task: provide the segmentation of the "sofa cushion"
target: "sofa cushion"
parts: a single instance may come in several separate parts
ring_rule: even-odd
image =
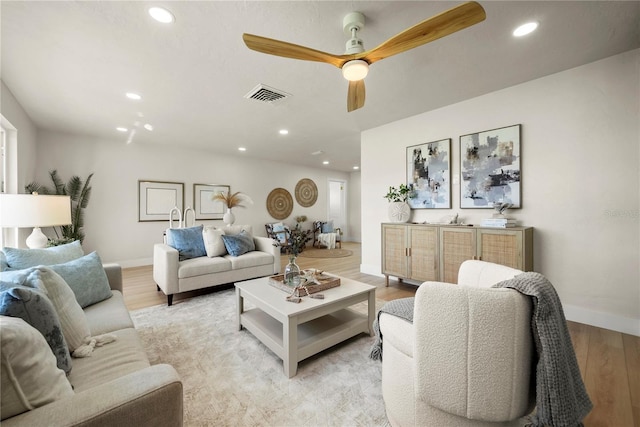
[[[42,291],[47,294],[56,310],[64,336],[70,352],[73,352],[84,344],[86,339],[90,337],[91,335],[85,315],[72,290],[62,277],[50,268],[45,266],[39,266],[32,269],[27,278],[27,285]]]
[[[39,265],[48,265],[64,263],[85,256],[80,241],[75,241],[70,243],[63,245],[39,249],[23,249],[7,247],[3,248],[6,257],[6,261],[10,269],[24,269]]]
[[[171,228],[166,230],[167,242],[168,245],[179,251],[179,261],[194,258],[205,256],[207,255],[203,238],[203,225],[192,227],[175,229]]]
[[[62,264],[51,265],[50,268],[62,277],[72,290],[78,303],[83,308],[111,297],[112,294],[106,274],[102,265],[102,261],[96,252],[95,252],[72,261]]]
[[[228,225],[221,228],[221,229],[225,231],[225,235],[235,235],[240,234],[244,230],[247,234],[252,235],[252,226],[250,225]]]
[[[56,366],[56,359],[42,335],[35,329],[21,319],[4,316],[0,316],[0,347],[1,369],[0,377],[1,391],[0,416],[2,420],[63,398],[73,396],[74,392],[63,371]]]
[[[274,260],[272,255],[264,252],[258,251],[252,251],[245,254],[236,257],[228,255],[224,257],[231,262],[233,270],[273,264]]]
[[[140,341],[136,331],[132,328],[112,332],[118,339],[108,345],[96,348],[90,358],[74,359],[73,369],[68,377],[69,381],[73,386],[76,393],[89,389],[150,366],[146,353]]]
[[[178,272],[178,278],[180,279],[214,273],[228,271],[232,269],[232,264],[226,257],[216,257],[212,258],[204,257],[186,260],[179,263]]]
[[[113,295],[111,298],[85,308],[84,313],[92,336],[113,332],[122,329],[133,328],[134,324],[127,309],[121,292],[117,291],[112,291]]]
[[[213,226],[207,226],[203,228],[203,238],[207,257],[213,257],[225,255],[227,252],[222,236],[222,235],[226,234],[224,230],[217,228]]]
[[[255,244],[252,236],[243,230],[239,234],[235,235],[223,235],[222,238],[228,253],[232,256],[236,257],[251,251],[255,251]]]
[[[0,314],[22,319],[42,334],[56,360],[57,367],[68,373],[72,368],[70,355],[57,312],[54,306],[44,293],[28,287],[11,285],[6,288],[4,284],[0,284]]]

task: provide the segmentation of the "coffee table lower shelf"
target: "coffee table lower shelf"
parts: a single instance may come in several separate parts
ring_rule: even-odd
[[[368,316],[349,309],[342,309],[301,324],[297,325],[297,350],[293,355],[296,363],[361,333],[369,334]],[[285,361],[287,357],[283,339],[283,324],[258,308],[253,308],[241,313],[241,325],[248,330],[279,357]]]

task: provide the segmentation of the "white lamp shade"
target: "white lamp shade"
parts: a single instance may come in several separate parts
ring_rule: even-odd
[[[358,81],[364,79],[368,73],[369,68],[369,64],[365,61],[361,60],[352,60],[345,63],[342,67],[342,72],[344,78],[350,81]]]
[[[49,195],[13,194],[0,194],[0,226],[5,227],[45,227],[71,224],[71,202],[69,196]]]

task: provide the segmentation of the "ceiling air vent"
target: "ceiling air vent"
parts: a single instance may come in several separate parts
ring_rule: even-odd
[[[261,84],[259,84],[243,97],[270,104],[277,104],[292,96],[292,95],[280,90]]]

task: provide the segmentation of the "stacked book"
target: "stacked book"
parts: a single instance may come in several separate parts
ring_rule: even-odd
[[[482,220],[481,226],[486,227],[507,228],[516,226],[516,220],[509,218],[488,218]]]

